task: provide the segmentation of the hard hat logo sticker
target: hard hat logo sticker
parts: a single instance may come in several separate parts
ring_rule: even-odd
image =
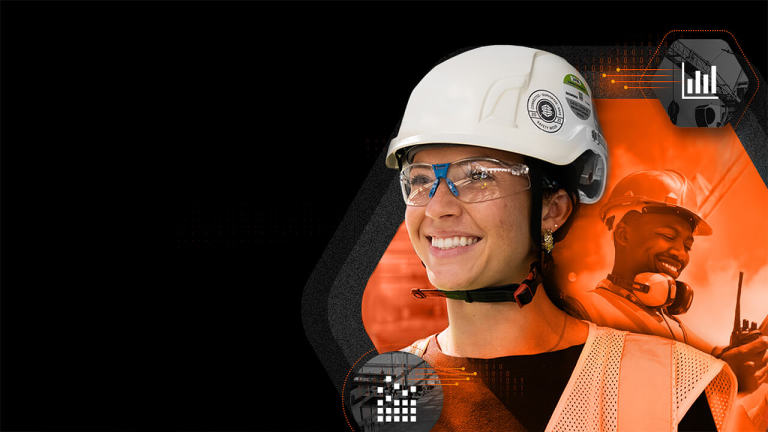
[[[563,84],[563,89],[566,101],[573,114],[581,120],[588,120],[592,112],[591,101],[587,88],[579,78],[572,74],[568,74],[564,77]]]
[[[529,116],[534,124],[540,129],[549,133],[554,133],[561,129],[564,121],[562,105],[556,96],[550,92],[545,90],[536,90],[529,96],[527,106]]]
[[[537,111],[540,115],[545,121],[552,121],[555,116],[554,107],[548,100],[543,100],[539,102],[537,107]]]
[[[583,93],[589,96],[588,90],[582,81],[575,75],[571,74],[567,74],[564,78],[563,83],[573,87]]]

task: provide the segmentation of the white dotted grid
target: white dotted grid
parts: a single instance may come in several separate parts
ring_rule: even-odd
[[[410,386],[406,389],[401,389],[400,383],[394,383],[392,394],[385,394],[385,387],[377,387],[376,393],[379,397],[384,396],[384,399],[377,399],[377,422],[416,422],[416,399],[412,399],[408,396],[413,396],[417,390],[416,386]],[[389,375],[385,377],[385,383],[392,383],[393,377]]]

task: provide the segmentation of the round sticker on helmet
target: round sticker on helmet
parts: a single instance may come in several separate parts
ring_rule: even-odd
[[[538,128],[546,132],[551,133],[557,132],[562,127],[564,120],[562,105],[556,96],[550,92],[545,90],[536,90],[529,96],[527,105],[529,117]]]

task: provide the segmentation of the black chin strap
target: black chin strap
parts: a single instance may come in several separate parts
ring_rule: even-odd
[[[469,303],[476,302],[515,302],[521,307],[531,302],[535,294],[537,287],[541,282],[541,277],[538,262],[532,262],[529,273],[526,279],[519,284],[512,284],[495,287],[490,287],[473,290],[453,291],[447,291],[436,289],[412,289],[411,294],[415,297],[421,299],[429,297],[442,297],[457,300],[462,300]]]

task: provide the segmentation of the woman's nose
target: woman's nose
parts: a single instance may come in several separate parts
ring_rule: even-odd
[[[435,219],[450,216],[455,216],[461,213],[461,203],[455,195],[450,191],[446,180],[442,177],[432,197],[427,204],[425,211],[426,216]]]

